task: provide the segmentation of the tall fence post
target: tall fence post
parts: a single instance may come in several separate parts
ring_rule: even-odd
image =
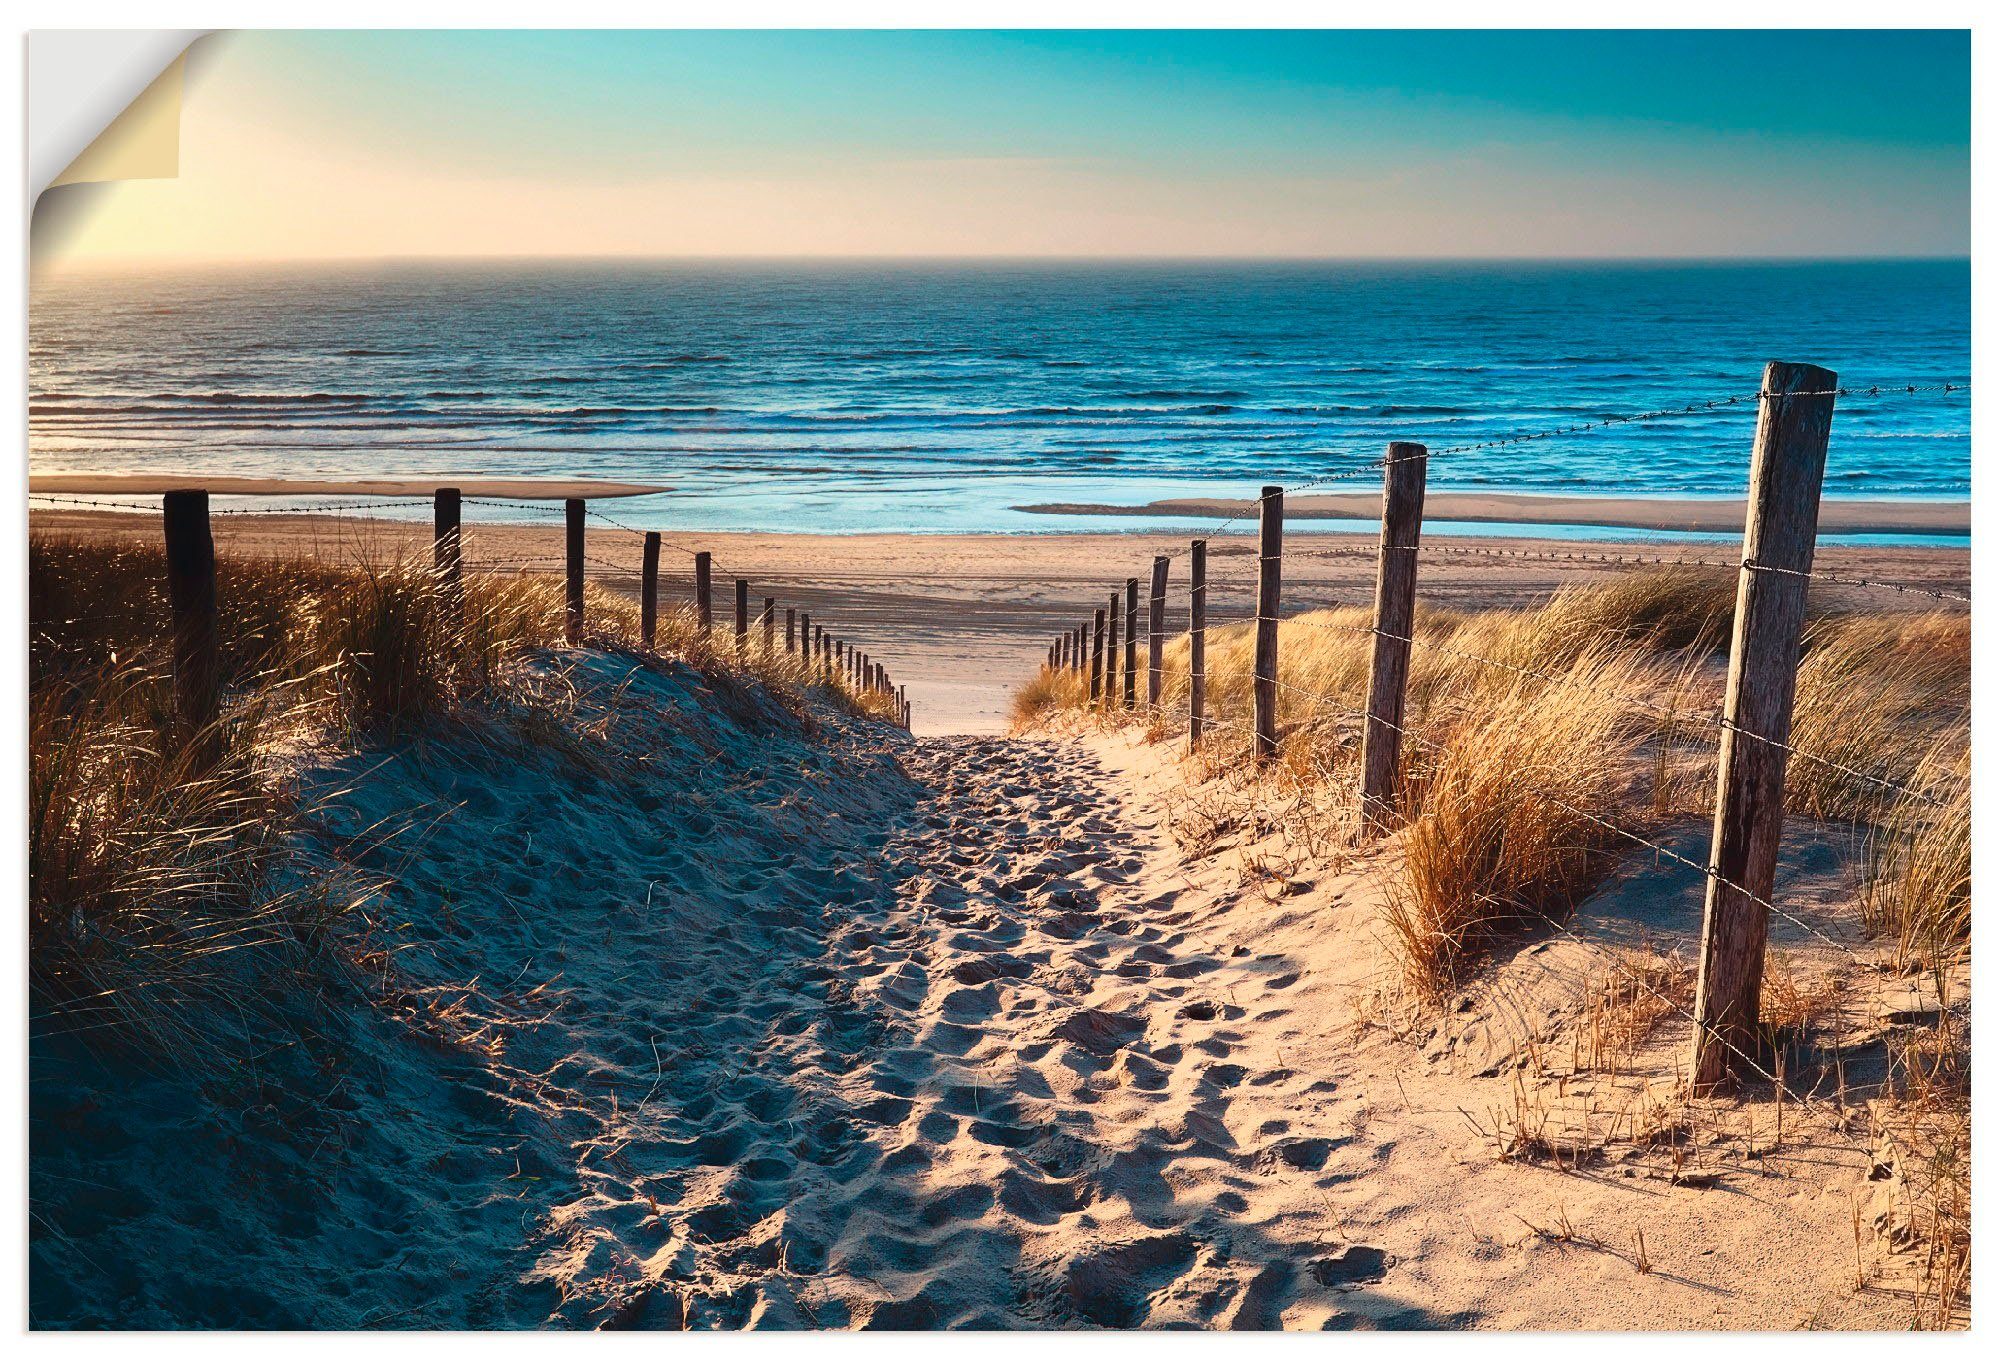
[[[1114,590],[1110,597],[1108,619],[1108,644],[1106,654],[1106,682],[1104,696],[1104,706],[1107,710],[1116,706],[1118,675],[1118,654],[1120,643],[1121,593]]]
[[[647,531],[644,538],[642,556],[641,611],[641,647],[650,651],[655,647],[658,605],[658,574],[662,537],[658,531]]]
[[[584,608],[584,585],[585,501],[581,498],[568,498],[565,503],[566,555],[566,595],[565,638],[570,645],[578,645],[582,640]]]
[[[768,658],[775,654],[775,599],[771,597],[763,597],[761,615],[764,654]]]
[[[1166,597],[1169,559],[1163,555],[1154,557],[1149,608],[1147,703],[1150,710],[1159,706],[1162,686],[1162,657],[1164,642]]]
[[[1090,700],[1094,706],[1100,699],[1104,681],[1104,660],[1106,633],[1106,611],[1100,608],[1094,612],[1094,635],[1090,663]]]
[[[207,490],[173,490],[163,494],[163,516],[169,596],[173,624],[175,706],[182,742],[202,744],[196,756],[206,766],[220,753],[214,724],[219,712],[219,670],[216,572]]]
[[[734,584],[734,636],[737,653],[740,659],[746,652],[748,629],[748,581],[743,578],[736,578]]]
[[[1415,584],[1427,470],[1427,448],[1420,443],[1392,442],[1386,455],[1370,684],[1362,746],[1362,795],[1364,823],[1373,830],[1387,829],[1395,818],[1409,659],[1414,626]]]
[[[1746,522],[1718,759],[1718,784],[1695,1002],[1692,1086],[1700,1094],[1725,1080],[1732,1056],[1754,1052],[1768,924],[1784,810],[1784,782],[1797,670],[1827,448],[1838,380],[1836,374],[1812,365],[1772,362],[1765,369],[1751,467]]]
[[[1280,604],[1283,508],[1283,487],[1265,486],[1260,497],[1259,564],[1253,693],[1254,753],[1259,760],[1274,756],[1277,750],[1276,725],[1278,669],[1278,620]]]
[[[1137,637],[1139,630],[1138,601],[1138,578],[1127,579],[1126,588],[1126,630],[1123,675],[1123,702],[1126,709],[1133,709],[1136,705],[1137,653]]]
[[[449,600],[456,601],[462,598],[462,564],[461,491],[457,488],[436,488],[433,499],[434,541],[434,571],[441,593]]]
[[[795,607],[787,607],[785,611],[785,648],[787,656],[792,656],[797,652],[796,639],[798,612]]]
[[[698,621],[705,634],[713,625],[712,590],[712,565],[711,554],[705,550],[695,553],[695,590]]]
[[[1206,539],[1192,540],[1190,554],[1190,627],[1189,734],[1190,750],[1201,742],[1205,708]]]

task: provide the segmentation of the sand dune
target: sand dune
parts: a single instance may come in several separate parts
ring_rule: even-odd
[[[358,857],[383,878],[376,973],[331,1012],[325,1053],[280,1056],[241,1092],[190,1092],[166,1074],[146,1078],[130,1101],[98,1103],[91,1074],[43,1062],[38,1101],[62,1132],[36,1148],[41,1185],[92,1183],[37,1245],[34,1299],[42,1317],[143,1326],[1135,1327],[1755,1327],[1896,1325],[1895,1300],[1852,1291],[1848,1226],[1870,1162],[1831,1122],[1799,1129],[1760,1161],[1684,1162],[1615,1133],[1587,1168],[1498,1159],[1479,1126],[1606,941],[1685,942],[1698,919],[1699,881],[1629,899],[1615,885],[1577,918],[1589,941],[1529,947],[1425,1033],[1402,1032],[1381,1001],[1375,865],[1299,876],[1254,828],[1193,859],[1174,840],[1185,797],[1164,751],[1115,736],[912,739],[667,664],[591,654],[536,662],[541,684],[576,695],[565,739],[526,719],[307,767],[304,791],[327,798],[313,836],[345,856],[403,821],[411,831]],[[1841,855],[1822,846],[1791,865],[1786,892],[1839,898]]]

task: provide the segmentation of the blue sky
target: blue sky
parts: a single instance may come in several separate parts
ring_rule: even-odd
[[[240,254],[457,253],[655,254],[1856,255],[1962,254],[1969,250],[1970,39],[1962,32],[805,32],[298,32],[225,35],[191,67],[181,185],[99,235],[103,250],[154,243],[165,252],[219,240]]]

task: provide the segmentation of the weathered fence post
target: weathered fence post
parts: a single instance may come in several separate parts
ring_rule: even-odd
[[[163,515],[169,597],[173,624],[175,706],[182,742],[201,744],[196,754],[199,764],[210,764],[220,753],[215,720],[219,713],[220,668],[218,646],[216,569],[206,490],[174,490],[163,494]]]
[[[1164,642],[1166,595],[1169,559],[1163,555],[1154,557],[1149,608],[1147,701],[1149,709],[1158,708],[1162,687],[1162,657]]]
[[[1190,749],[1199,745],[1202,735],[1205,706],[1205,682],[1206,540],[1192,540],[1190,556],[1190,626],[1189,735]]]
[[[1108,620],[1108,644],[1106,654],[1106,682],[1104,696],[1104,708],[1109,709],[1115,707],[1117,695],[1118,653],[1120,644],[1121,594],[1114,590],[1110,598]]]
[[[775,599],[771,597],[763,597],[761,616],[764,655],[768,658],[775,654]]]
[[[823,625],[814,624],[813,660],[823,682],[826,676],[827,660],[827,644]]]
[[[1265,486],[1260,496],[1259,565],[1253,693],[1254,753],[1258,759],[1272,757],[1277,751],[1276,725],[1278,669],[1278,618],[1280,603],[1283,503],[1283,487]]]
[[[1765,369],[1751,466],[1745,532],[1718,759],[1718,783],[1695,1003],[1692,1084],[1697,1094],[1715,1088],[1728,1074],[1731,1056],[1754,1052],[1768,923],[1783,818],[1786,757],[1825,461],[1838,381],[1836,374],[1811,365],[1772,362]]]
[[[796,638],[798,612],[795,607],[787,607],[785,611],[785,648],[787,656],[791,656],[797,653]]]
[[[695,586],[698,621],[705,633],[713,627],[712,593],[712,571],[711,554],[705,550],[695,553]]]
[[[585,501],[581,498],[568,498],[565,503],[566,553],[566,599],[565,636],[569,645],[578,645],[582,640],[584,608],[584,567]]]
[[[658,606],[658,574],[662,539],[659,532],[649,531],[644,536],[642,554],[641,607],[641,647],[650,651],[655,648]]]
[[[743,578],[736,578],[734,584],[734,635],[737,652],[739,659],[746,654],[749,622],[748,603],[748,581]]]
[[[1100,699],[1104,681],[1104,660],[1106,629],[1106,612],[1101,608],[1094,611],[1094,638],[1091,651],[1090,670],[1090,699],[1093,705]]]
[[[1139,630],[1138,599],[1138,578],[1127,579],[1126,588],[1126,629],[1123,674],[1123,706],[1129,710],[1136,706],[1137,654],[1137,641]]]
[[[447,487],[434,490],[434,571],[440,591],[447,599],[455,602],[462,598],[462,564],[461,493],[459,489]]]
[[[1376,830],[1386,829],[1395,819],[1409,657],[1414,626],[1415,584],[1427,469],[1427,448],[1420,443],[1392,442],[1386,455],[1370,683],[1362,743],[1362,809],[1365,825]]]

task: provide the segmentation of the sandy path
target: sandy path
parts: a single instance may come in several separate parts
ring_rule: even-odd
[[[676,1141],[623,1155],[661,1170],[650,1193],[671,1204],[627,1245],[650,1269],[603,1282],[572,1276],[566,1286],[628,1325],[887,1327],[1773,1327],[1880,1324],[1889,1304],[1857,1302],[1827,1244],[1843,1242],[1851,1200],[1825,1182],[1860,1185],[1866,1158],[1795,1133],[1797,1167],[1761,1166],[1715,1190],[1674,1185],[1643,1157],[1577,1174],[1498,1160],[1464,1114],[1507,1098],[1514,1024],[1538,1001],[1497,983],[1467,1009],[1464,1032],[1429,1050],[1372,1036],[1355,1003],[1379,974],[1361,876],[1320,880],[1312,905],[1262,897],[1217,863],[1185,863],[1167,835],[1155,754],[1124,743],[966,738],[922,740],[900,755],[920,798],[854,869],[874,890],[831,903],[824,948],[722,986],[704,1062],[717,1095]],[[1574,1220],[1578,1239],[1559,1244],[1530,1225]],[[1547,976],[1565,961],[1538,948],[1521,970]]]

